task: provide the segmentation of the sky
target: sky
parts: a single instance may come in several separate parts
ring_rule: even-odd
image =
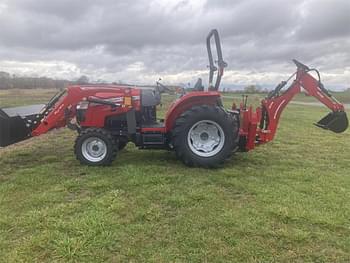
[[[205,38],[211,29],[218,28],[221,37],[224,59],[229,64],[222,81],[224,86],[257,84],[262,85],[273,85],[288,77],[296,69],[291,60],[295,58],[313,67],[320,69],[325,83],[331,87],[338,89],[350,86],[350,0],[179,0],[44,0],[0,0],[0,71],[26,76],[47,76],[55,78],[75,79],[82,75],[86,75],[93,80],[119,81],[138,84],[150,84],[161,78],[165,84],[193,83],[200,76],[206,84],[208,77],[208,62],[205,43]]]

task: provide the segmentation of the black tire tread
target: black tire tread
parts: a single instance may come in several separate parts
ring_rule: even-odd
[[[239,125],[232,115],[227,112],[224,108],[217,106],[202,105],[198,106],[195,106],[188,110],[183,113],[176,121],[174,127],[172,131],[172,139],[175,150],[176,155],[178,159],[182,160],[185,165],[193,167],[197,167],[214,168],[222,164],[226,160],[230,158],[234,151],[237,147],[238,141],[238,127]],[[228,141],[226,140],[225,144],[228,143],[223,149],[221,155],[222,155],[219,159],[210,157],[206,158],[202,157],[191,158],[191,153],[188,152],[190,151],[185,145],[184,140],[184,136],[188,137],[185,133],[188,123],[197,115],[200,114],[210,116],[216,116],[212,121],[221,121],[225,124],[224,131],[225,133],[225,129],[232,129],[233,135]]]

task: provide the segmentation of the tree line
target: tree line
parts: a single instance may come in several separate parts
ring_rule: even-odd
[[[5,72],[0,72],[0,89],[34,89],[38,88],[47,89],[65,89],[68,85],[77,84],[88,84],[89,80],[87,76],[82,76],[76,80],[72,81],[61,79],[54,79],[46,77],[29,77],[13,75],[9,73]]]

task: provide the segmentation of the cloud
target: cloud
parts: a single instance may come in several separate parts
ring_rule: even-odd
[[[350,15],[350,2],[346,0],[301,0],[291,1],[269,0],[185,0],[181,1],[173,0],[102,0],[98,1],[84,0],[3,0],[0,6],[0,21],[2,28],[0,43],[0,70],[10,71],[19,74],[45,74],[56,77],[75,78],[80,74],[86,74],[95,79],[103,78],[110,81],[122,80],[126,82],[141,83],[152,82],[160,76],[167,82],[178,83],[192,81],[199,77],[206,77],[207,59],[205,45],[205,38],[211,28],[218,28],[222,38],[224,58],[229,64],[228,70],[223,80],[226,85],[237,83],[250,83],[271,84],[277,82],[295,69],[289,59],[297,58],[325,71],[327,81],[331,84],[350,85]]]
[[[337,38],[340,39],[349,39],[350,35],[350,2],[346,0],[328,1],[330,0],[309,0],[304,3],[303,8],[306,10],[302,13],[299,27],[298,38],[302,41],[319,41]]]

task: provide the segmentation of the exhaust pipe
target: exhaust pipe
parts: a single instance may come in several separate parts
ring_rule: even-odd
[[[346,112],[342,111],[337,111],[339,112],[332,112],[328,114],[318,122],[314,124],[316,125],[316,126],[324,129],[332,131],[336,133],[341,133],[345,131],[348,127],[348,120]]]
[[[35,128],[41,109],[46,105],[33,105],[31,106],[8,108],[0,109],[0,147],[4,147],[24,140],[30,138],[34,126]]]

